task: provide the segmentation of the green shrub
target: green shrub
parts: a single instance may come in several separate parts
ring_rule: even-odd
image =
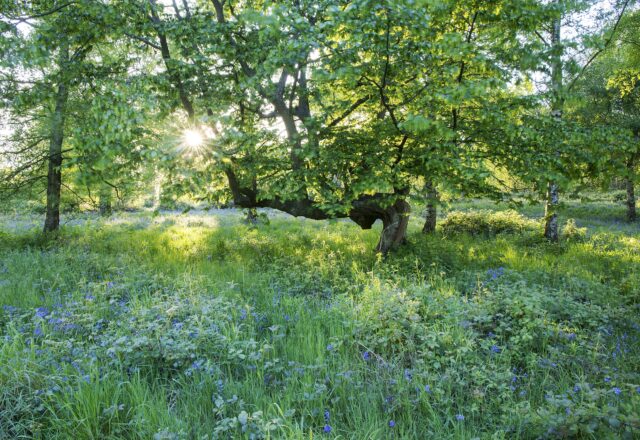
[[[615,202],[625,202],[627,198],[627,194],[625,190],[615,190],[617,191],[612,191],[610,194],[610,198]]]
[[[460,234],[468,234],[476,236],[493,236],[499,234],[520,234],[529,231],[535,230],[539,227],[538,223],[525,217],[517,212],[512,210],[495,212],[485,211],[451,212],[441,224],[441,228],[444,235],[449,236],[454,236]]]
[[[587,227],[578,227],[574,219],[569,218],[566,222],[561,232],[561,236],[565,241],[578,243],[586,241],[587,237]]]
[[[477,292],[471,304],[468,316],[475,330],[484,335],[490,335],[508,346],[516,356],[526,357],[534,353],[543,355],[549,344],[563,341],[563,334],[573,334],[573,329],[578,328],[587,333],[597,334],[597,330],[607,325],[613,317],[617,316],[615,309],[608,309],[583,299],[579,300],[562,290],[533,285],[525,280],[508,280],[501,283],[489,283]],[[594,339],[590,343],[599,343]]]

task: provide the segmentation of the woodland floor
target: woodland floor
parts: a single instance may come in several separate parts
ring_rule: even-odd
[[[106,219],[90,213],[64,215],[64,228],[56,238],[40,236],[41,215],[6,211],[0,218],[0,439],[27,438],[54,439],[182,439],[249,438],[433,439],[640,438],[640,223],[625,224],[623,204],[606,195],[593,195],[589,201],[570,201],[561,211],[561,225],[571,218],[560,244],[550,244],[541,239],[541,206],[525,206],[517,213],[485,201],[456,202],[444,210],[435,236],[422,236],[419,212],[413,213],[408,244],[383,260],[372,252],[381,226],[365,232],[349,221],[315,221],[269,212],[270,224],[244,225],[241,211],[222,210],[179,212],[119,212]]]

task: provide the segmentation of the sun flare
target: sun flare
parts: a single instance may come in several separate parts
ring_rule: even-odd
[[[190,149],[196,149],[202,146],[204,142],[204,138],[200,131],[196,130],[189,129],[184,131],[183,136],[183,142],[185,146]]]

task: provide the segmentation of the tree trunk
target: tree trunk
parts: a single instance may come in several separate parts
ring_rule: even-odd
[[[382,217],[383,225],[383,229],[378,243],[375,250],[385,255],[391,250],[406,242],[406,236],[409,220],[410,206],[405,200],[399,200],[393,205],[386,209]]]
[[[629,178],[625,178],[626,182],[627,200],[626,202],[627,206],[627,219],[629,222],[633,222],[637,219],[636,208],[635,196],[634,185],[633,179]]]
[[[426,211],[425,222],[422,231],[425,234],[430,234],[435,232],[437,220],[437,201],[438,195],[437,190],[433,184],[433,183],[430,179],[425,183],[426,201]]]
[[[552,112],[552,116],[558,123],[562,120],[564,106],[563,91],[563,81],[562,48],[554,47],[555,53],[553,56],[551,70],[551,86],[553,91]],[[544,236],[550,241],[557,242],[559,238],[557,210],[557,206],[559,202],[559,190],[556,182],[548,182],[547,196],[545,206],[545,227]],[[557,46],[561,44],[561,18],[556,18],[552,24],[552,29],[551,42],[552,46]]]
[[[557,242],[559,238],[558,227],[558,219],[556,211],[558,203],[559,203],[558,188],[556,184],[552,182],[549,182],[545,206],[545,225],[544,236],[550,241]]]
[[[68,88],[61,78],[57,91],[55,105],[55,109],[51,119],[50,140],[48,159],[47,192],[47,199],[46,214],[44,226],[44,232],[50,232],[59,229],[60,219],[61,175],[62,155],[62,147],[64,136],[64,124],[66,113],[66,106],[68,95]],[[68,45],[63,43],[60,49],[59,67],[62,73],[69,58],[69,52]]]
[[[103,183],[100,189],[99,196],[99,212],[101,216],[107,216],[111,215],[112,211],[112,187],[104,183]]]
[[[634,169],[635,162],[632,157],[627,163],[627,169],[628,173],[625,178],[625,182],[627,197],[626,203],[627,207],[627,221],[633,222],[637,219],[636,208],[635,194],[634,181],[635,174]]]

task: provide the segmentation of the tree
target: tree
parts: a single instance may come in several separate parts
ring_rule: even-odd
[[[7,63],[3,67],[6,74],[4,80],[6,86],[5,93],[12,102],[11,111],[19,117],[30,109],[35,109],[34,117],[39,119],[35,126],[41,134],[36,136],[36,141],[17,151],[22,155],[29,150],[39,147],[42,142],[48,142],[48,150],[45,154],[35,153],[33,158],[22,164],[8,177],[12,180],[25,172],[36,172],[45,163],[47,168],[45,233],[58,229],[60,221],[60,198],[62,182],[63,147],[70,92],[77,81],[86,56],[99,35],[97,28],[87,26],[85,22],[75,19],[80,7],[69,3],[53,2],[28,2],[3,6],[2,24],[11,36],[2,43],[13,43],[18,49],[3,47],[3,52],[9,51],[11,66]],[[21,87],[24,83],[19,77],[28,78],[28,87]],[[28,30],[19,28],[18,23],[28,24]],[[27,177],[27,182],[31,182],[41,176]],[[23,140],[18,137],[13,140]]]
[[[531,32],[538,25],[542,8],[535,1],[478,2],[420,2],[396,1],[385,4],[366,0],[309,2],[293,0],[289,2],[250,1],[239,4],[216,1],[177,4],[170,8],[152,0],[122,3],[126,34],[157,52],[165,66],[165,91],[173,103],[182,107],[192,126],[216,128],[215,151],[221,157],[214,164],[225,173],[235,205],[247,208],[270,207],[315,219],[348,217],[364,228],[370,228],[377,219],[382,220],[383,230],[377,249],[384,253],[404,241],[410,208],[406,199],[418,177],[445,180],[469,191],[490,191],[482,160],[492,156],[491,136],[506,119],[500,116],[509,99],[505,91],[517,65],[532,66],[531,53],[521,43],[522,32]]]
[[[437,189],[431,180],[428,180],[425,184],[425,193],[426,209],[425,222],[421,232],[428,234],[435,232],[437,221],[437,212],[438,194]]]
[[[46,178],[46,212],[44,232],[57,230],[60,223],[60,201],[63,186],[72,191],[71,186],[62,182],[66,163],[67,172],[75,167],[76,175],[74,181],[88,184],[95,175],[99,164],[112,164],[116,154],[115,139],[119,140],[120,152],[126,151],[126,155],[136,151],[128,145],[132,133],[141,130],[140,118],[124,110],[129,104],[121,100],[119,108],[114,100],[109,103],[110,109],[99,109],[101,100],[123,88],[112,79],[127,72],[127,67],[121,63],[125,58],[117,56],[117,43],[109,38],[111,28],[109,11],[102,3],[89,1],[34,1],[30,2],[5,2],[0,18],[3,28],[1,46],[3,63],[0,67],[3,103],[10,115],[12,124],[5,153],[13,165],[3,181],[4,194],[38,186],[41,180]],[[102,121],[96,121],[96,110],[101,112]],[[106,179],[102,179],[102,186],[110,184]]]
[[[555,12],[548,25],[542,28],[542,32],[537,34],[547,47],[542,71],[547,77],[547,91],[551,118],[556,122],[548,127],[556,132],[553,138],[557,145],[549,145],[551,152],[546,152],[559,158],[562,154],[560,149],[568,137],[562,135],[565,126],[561,123],[565,110],[565,105],[574,86],[590,65],[605,49],[611,42],[614,37],[621,19],[627,10],[630,0],[622,1],[620,7],[607,12],[597,11],[594,6],[598,6],[598,2],[588,1],[577,1],[553,0],[551,4]],[[559,203],[559,193],[560,189],[557,175],[563,174],[564,167],[572,162],[555,161],[557,165],[547,170],[547,190],[545,202],[545,237],[552,242],[559,241],[557,209]],[[583,27],[583,21],[577,17],[582,13],[597,14],[596,20],[612,20],[615,22],[606,36]],[[563,37],[563,30],[570,30],[567,37]],[[586,51],[591,53],[586,59],[582,56]],[[574,164],[576,159],[570,159]],[[548,36],[542,36],[546,32]]]

